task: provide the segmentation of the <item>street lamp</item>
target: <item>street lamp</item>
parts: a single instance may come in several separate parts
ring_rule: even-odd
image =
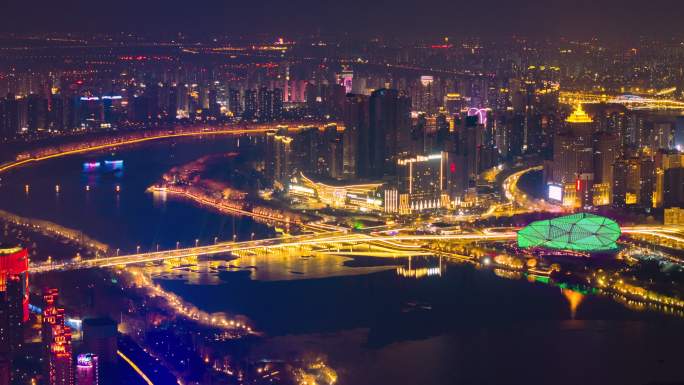
[[[140,245],[136,246],[136,254],[138,254],[140,250],[140,246],[138,246]]]
[[[214,244],[216,244],[218,239],[218,237],[214,237]]]
[[[195,239],[195,247],[198,247],[199,239]]]
[[[178,240],[176,243],[176,249],[178,249],[180,244],[180,243]]]
[[[118,247],[116,250],[116,256],[120,255],[119,254],[120,249]]]

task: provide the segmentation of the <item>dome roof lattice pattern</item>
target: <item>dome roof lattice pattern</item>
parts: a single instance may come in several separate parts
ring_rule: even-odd
[[[583,251],[602,251],[615,250],[617,246],[616,242],[621,234],[620,226],[611,219],[587,213],[579,213],[549,220],[535,221],[517,233],[518,244],[520,248],[539,247],[562,250]]]

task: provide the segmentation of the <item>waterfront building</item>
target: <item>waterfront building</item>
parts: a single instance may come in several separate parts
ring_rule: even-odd
[[[597,252],[617,249],[616,241],[620,238],[621,232],[619,225],[611,219],[587,213],[580,213],[547,220],[533,222],[518,232],[517,238],[519,247],[523,248],[538,247],[551,249],[576,251]]]
[[[28,250],[18,247],[11,247],[0,245],[0,354],[11,354],[16,351],[22,346],[24,333],[23,328],[29,317],[28,302],[29,298],[28,283]]]
[[[388,207],[397,207],[398,214],[408,214],[448,207],[449,199],[446,193],[445,163],[447,158],[445,151],[434,154],[398,159],[397,164],[397,194],[387,196],[398,200],[394,202],[387,202]]]

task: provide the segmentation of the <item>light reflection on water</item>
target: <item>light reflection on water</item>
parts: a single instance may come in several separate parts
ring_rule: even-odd
[[[148,267],[146,271],[156,279],[168,279],[181,280],[193,285],[217,285],[230,278],[232,274],[241,275],[248,275],[251,280],[260,281],[281,281],[326,278],[340,276],[347,276],[360,275],[395,269],[399,266],[403,266],[403,259],[395,259],[396,263],[384,264],[380,266],[350,266],[344,263],[354,260],[352,258],[335,255],[319,253],[311,253],[303,255],[280,253],[259,255],[247,255],[230,259],[224,259],[218,258],[209,260],[189,261],[183,261]]]

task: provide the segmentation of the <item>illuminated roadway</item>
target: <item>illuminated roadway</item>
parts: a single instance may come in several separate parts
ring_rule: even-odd
[[[214,130],[202,129],[186,132],[164,132],[150,136],[127,139],[62,151],[45,155],[32,157],[7,163],[0,165],[0,174],[14,168],[41,161],[71,155],[84,153],[117,147],[137,144],[156,140],[198,136],[217,135],[243,135],[263,133],[280,128],[285,128],[289,130],[295,131],[304,127],[323,126],[333,124],[341,127],[341,123],[328,122],[326,123],[314,122],[308,123],[278,124],[259,125],[249,128],[235,128]]]
[[[653,96],[621,95],[598,94],[583,92],[561,92],[559,96],[559,102],[572,105],[585,104],[596,104],[601,103],[616,104],[620,104],[631,110],[684,110],[684,102],[679,100],[651,97]],[[661,92],[652,95],[655,96],[662,96],[668,94]]]
[[[543,170],[543,166],[535,166],[513,173],[503,181],[503,188],[505,196],[515,207],[517,212],[543,211],[548,212],[562,212],[562,208],[560,206],[552,204],[543,200],[533,199],[519,189],[518,184],[519,180],[523,175],[533,171],[539,171]]]
[[[155,262],[166,260],[228,253],[249,250],[259,250],[266,251],[289,247],[316,246],[327,246],[334,248],[343,245],[366,244],[379,244],[385,247],[392,247],[402,250],[426,251],[420,242],[439,241],[486,242],[509,241],[516,238],[517,232],[511,230],[499,232],[486,229],[481,233],[406,235],[402,234],[392,235],[371,235],[359,233],[345,233],[340,231],[284,238],[276,238],[239,242],[226,242],[209,245],[154,252],[80,260],[51,263],[33,264],[30,269],[32,273],[37,273],[55,270],[65,270],[122,266],[133,264]],[[661,226],[639,226],[622,228],[623,234],[646,235],[659,239],[680,242],[684,242],[684,229]]]

